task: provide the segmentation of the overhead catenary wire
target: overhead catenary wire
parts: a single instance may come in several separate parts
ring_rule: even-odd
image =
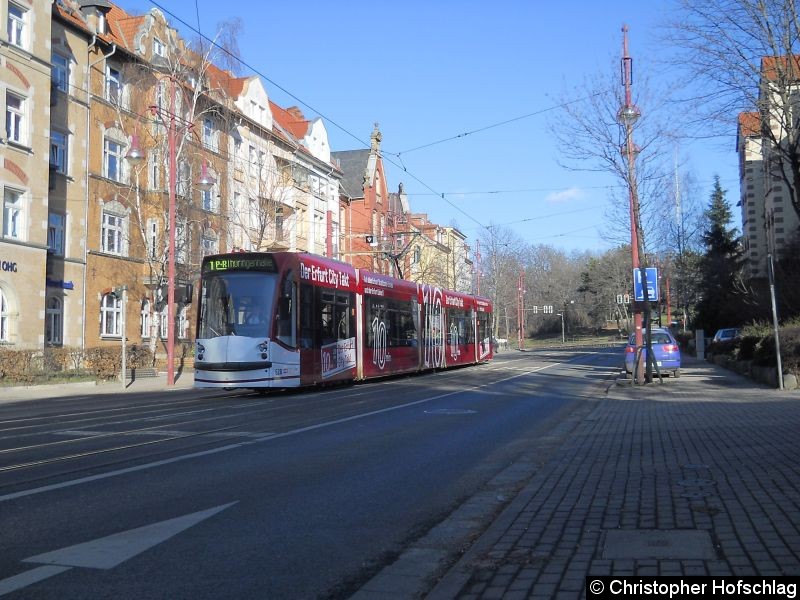
[[[571,100],[542,109],[514,117],[498,122],[431,142],[414,147],[400,152],[392,153],[394,155],[399,157],[403,154],[405,154],[469,136],[478,133],[502,126],[535,116],[539,115],[568,106],[575,103],[589,99],[603,93],[602,90],[588,96]]]

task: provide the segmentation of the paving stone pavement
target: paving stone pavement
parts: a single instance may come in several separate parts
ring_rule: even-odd
[[[644,386],[615,383],[575,425],[553,456],[428,595],[428,599],[584,598],[586,575],[800,575],[800,392],[772,390],[720,367],[686,357],[682,377]]]

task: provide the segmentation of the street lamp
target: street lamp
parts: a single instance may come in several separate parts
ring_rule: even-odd
[[[625,88],[625,103],[618,112],[618,118],[625,128],[625,154],[627,159],[631,237],[632,268],[635,270],[640,268],[638,225],[638,202],[635,175],[635,157],[638,151],[633,141],[632,134],[633,126],[641,115],[640,110],[632,103],[631,94],[632,70],[632,59],[628,53],[627,25],[623,25],[623,53],[622,64],[623,84]],[[634,307],[634,322],[636,346],[641,348],[643,340],[641,312]],[[633,378],[638,377],[642,382],[644,373],[644,365],[640,363]],[[648,296],[644,301],[650,301]]]
[[[564,312],[560,312],[556,314],[561,318],[561,324],[562,340],[562,344],[565,343],[565,333],[564,316]]]

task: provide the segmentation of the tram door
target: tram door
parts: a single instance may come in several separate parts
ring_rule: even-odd
[[[316,287],[309,284],[302,284],[300,291],[299,332],[299,342],[301,357],[301,379],[304,384],[347,378],[351,378],[350,371],[355,365],[355,294],[322,287]]]

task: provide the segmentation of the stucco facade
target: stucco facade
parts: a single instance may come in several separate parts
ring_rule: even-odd
[[[0,344],[23,348],[40,348],[45,343],[45,315],[47,254],[48,242],[49,164],[50,96],[50,38],[51,24],[49,0],[27,0],[23,2],[1,2],[2,16],[7,26],[2,29],[0,49],[0,83],[6,116],[6,127],[0,145],[0,185],[3,189],[3,205],[0,244]]]

